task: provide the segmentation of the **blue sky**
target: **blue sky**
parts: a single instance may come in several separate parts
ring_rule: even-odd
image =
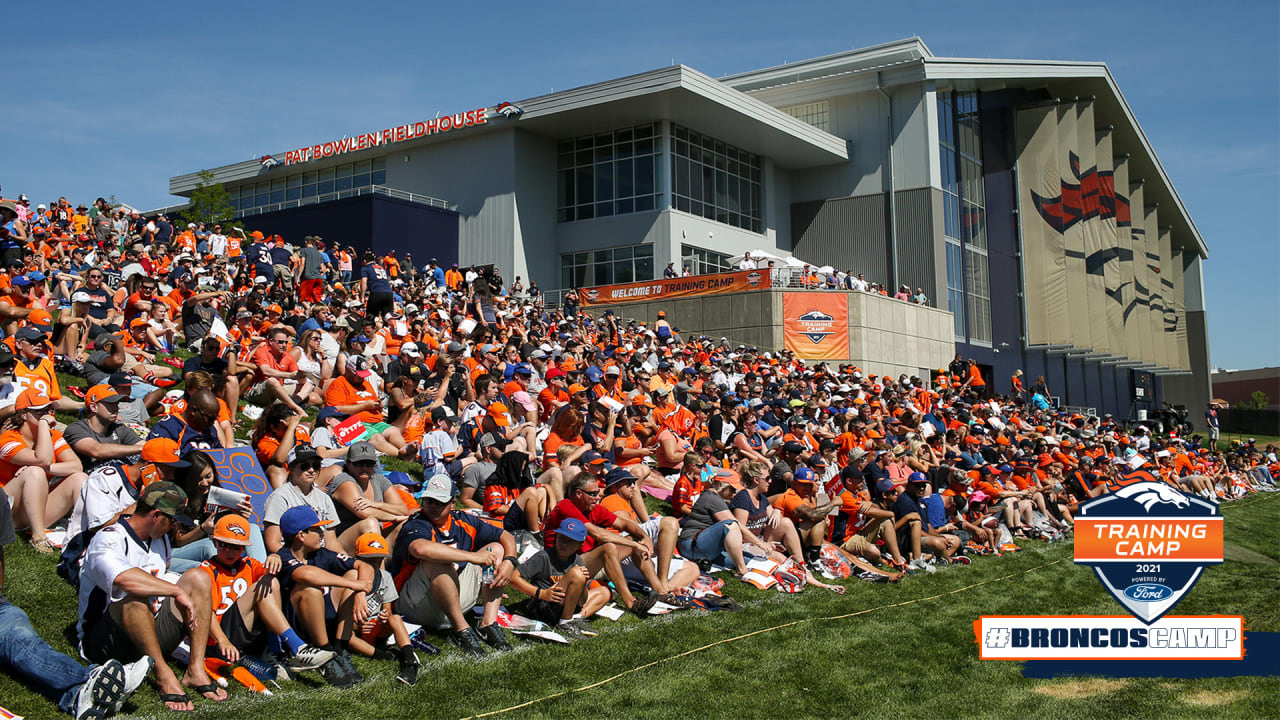
[[[331,3],[130,3],[127,7],[75,2],[58,7],[55,33],[48,8],[27,2],[6,9],[4,43],[10,98],[1,127],[7,140],[0,178],[5,197],[27,192],[35,204],[66,194],[74,203],[110,195],[144,209],[176,201],[166,191],[169,176],[443,113],[524,98],[678,63],[718,76],[919,35],[936,55],[1106,61],[1211,251],[1205,267],[1213,364],[1238,369],[1280,364],[1280,4],[1268,2],[1169,2],[1146,5],[1107,2],[1043,3],[768,3],[745,0],[731,3],[511,3],[455,4]]]

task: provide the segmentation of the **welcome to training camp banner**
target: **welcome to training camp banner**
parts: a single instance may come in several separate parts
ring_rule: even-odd
[[[579,289],[578,294],[580,304],[585,307],[602,305],[732,293],[766,288],[770,286],[768,270],[758,271],[746,271],[693,276],[633,283],[605,285]]]

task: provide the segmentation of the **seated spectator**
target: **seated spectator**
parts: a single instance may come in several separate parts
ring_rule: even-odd
[[[469,513],[452,509],[455,500],[452,481],[447,476],[435,475],[428,480],[418,497],[422,502],[421,510],[405,523],[395,544],[389,570],[396,579],[402,617],[436,631],[451,628],[449,641],[471,657],[479,657],[485,654],[481,641],[500,651],[512,649],[496,621],[504,590],[516,568],[515,541],[512,535]],[[482,600],[484,608],[480,624],[473,629],[466,618],[466,612]],[[484,583],[482,576],[486,568],[492,568],[492,579]]]
[[[14,404],[14,413],[0,424],[0,481],[12,507],[15,524],[18,528],[30,528],[30,546],[41,554],[54,554],[58,552],[45,536],[48,526],[65,516],[72,508],[86,477],[79,458],[63,438],[62,433],[51,428],[55,424],[53,400],[34,389],[22,390]]]
[[[288,510],[281,516],[279,526],[284,544],[277,553],[280,559],[279,588],[288,599],[287,616],[291,624],[310,640],[310,645],[323,650],[334,650],[330,640],[349,634],[354,626],[368,618],[367,594],[373,589],[374,573],[372,566],[349,556],[324,547],[324,536],[333,534],[326,527],[330,522],[321,519],[309,505],[299,505]],[[346,690],[364,679],[352,664],[345,649],[337,648],[331,658],[320,667],[322,675],[330,684]]]
[[[169,416],[152,426],[147,439],[159,437],[169,438],[179,443],[182,455],[192,449],[208,450],[224,448],[221,439],[217,436],[215,427],[221,408],[215,395],[210,389],[201,389],[189,394],[185,410],[179,414]]]
[[[251,440],[257,457],[273,489],[280,487],[285,481],[288,473],[287,466],[289,454],[299,442],[309,439],[305,434],[305,428],[300,428],[299,423],[305,415],[286,403],[277,403],[270,406],[259,418],[251,434]],[[304,434],[303,438],[298,438],[299,434]]]
[[[382,565],[390,556],[388,540],[378,533],[372,532],[360,536],[356,543],[356,557],[375,569],[373,588],[367,595],[368,617],[353,624],[353,633],[340,639],[352,649],[368,657],[385,658],[390,655],[399,660],[399,671],[395,679],[411,687],[416,684],[421,666],[420,661],[412,647],[408,631],[401,617],[395,609],[395,603],[399,597],[392,576]],[[396,651],[390,651],[383,642],[390,636],[394,639]]]
[[[202,697],[219,702],[227,699],[227,693],[212,682],[204,665],[211,615],[211,585],[207,575],[194,569],[183,574],[176,584],[158,577],[167,570],[170,548],[168,537],[173,527],[174,515],[185,506],[186,496],[173,482],[155,482],[140,495],[133,514],[101,529],[89,544],[80,574],[78,637],[82,654],[94,662],[133,661],[147,654],[153,662],[161,699],[169,710],[189,711],[194,708],[182,685],[189,686]],[[180,683],[166,660],[186,635],[189,639],[189,666]]]
[[[672,591],[689,586],[701,573],[695,563],[684,563],[676,573],[671,574],[670,567],[680,531],[679,521],[675,517],[663,516],[650,518],[637,485],[638,479],[625,469],[616,467],[607,472],[604,482],[606,494],[601,501],[601,506],[638,526],[653,548],[652,556],[644,562],[637,561],[634,553],[624,558],[621,562],[624,573],[629,580],[647,584],[660,599],[670,599]],[[640,536],[627,532],[634,539]]]
[[[581,557],[581,548],[588,535],[585,524],[576,519],[567,517],[556,530],[557,539],[554,548],[540,550],[522,564],[512,577],[511,586],[532,597],[527,612],[534,618],[555,626],[558,632],[580,639],[597,635],[588,622],[613,596],[607,585],[592,579]]]
[[[85,397],[85,417],[70,424],[63,434],[64,439],[80,459],[85,470],[90,472],[98,466],[116,460],[135,462],[144,442],[133,429],[118,420],[119,404],[128,398],[107,385],[98,385],[90,388]]]
[[[356,442],[348,448],[343,471],[336,475],[328,488],[338,516],[338,521],[334,529],[342,549],[354,555],[357,538],[368,533],[382,533],[393,543],[402,523],[408,519],[409,510],[387,477],[377,470],[377,451],[368,442]]]
[[[305,414],[300,403],[307,402],[314,387],[309,381],[302,379],[297,362],[290,352],[290,332],[283,327],[275,326],[268,331],[266,341],[257,347],[252,356],[252,361],[258,368],[252,384],[244,396],[246,401],[261,406],[266,406],[277,400],[293,409],[299,414]]]
[[[295,448],[288,460],[288,481],[269,495],[264,505],[263,515],[264,539],[268,552],[276,553],[284,546],[285,540],[281,531],[280,518],[291,508],[305,505],[311,507],[324,523],[324,541],[326,546],[332,548],[341,547],[337,537],[330,526],[337,523],[338,516],[336,508],[326,489],[315,484],[319,469],[319,456],[311,446],[302,445]]]
[[[794,470],[792,487],[776,499],[774,503],[783,516],[791,520],[799,533],[806,561],[812,563],[816,561],[827,532],[829,521],[828,513],[834,506],[833,502],[818,503],[816,476],[811,468],[802,465]]]

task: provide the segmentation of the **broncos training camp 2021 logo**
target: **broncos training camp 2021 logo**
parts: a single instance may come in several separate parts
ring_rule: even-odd
[[[809,339],[816,344],[820,344],[825,338],[834,333],[834,317],[826,313],[816,310],[811,310],[797,317],[800,327],[800,334]]]
[[[1223,519],[1214,503],[1185,493],[1140,468],[1110,486],[1111,492],[1080,505],[1075,531],[1075,563],[1091,566],[1101,583],[1122,606],[1142,622],[1150,625],[1171,610],[1192,588],[1206,566],[1223,563]]]

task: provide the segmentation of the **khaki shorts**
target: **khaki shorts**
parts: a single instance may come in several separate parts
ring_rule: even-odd
[[[243,398],[246,402],[257,405],[264,406],[272,404],[277,400],[277,396],[271,391],[267,379],[253,385]],[[298,385],[298,380],[286,379],[280,381],[286,391],[291,395],[296,392]]]
[[[433,630],[447,630],[452,628],[452,621],[437,605],[430,591],[430,580],[424,567],[420,565],[411,575],[402,588],[397,606],[398,611],[405,619]],[[467,612],[481,600],[481,566],[469,562],[464,569],[458,573],[460,602],[463,612]]]
[[[869,521],[859,532],[852,536],[842,545],[842,549],[856,555],[864,555],[875,547],[874,540],[878,533],[881,526],[888,518]]]

